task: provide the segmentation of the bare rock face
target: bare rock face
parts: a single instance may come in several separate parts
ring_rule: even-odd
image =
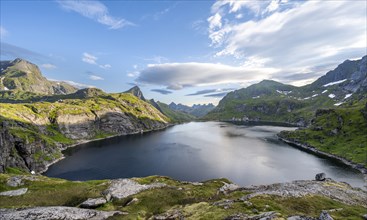
[[[38,207],[22,209],[0,209],[0,219],[25,220],[23,219],[32,220],[66,219],[70,220],[83,219],[88,219],[99,220],[106,219],[115,215],[123,214],[122,212],[116,211],[107,212],[105,211],[100,211],[70,207],[55,206],[53,207]]]
[[[230,184],[224,182],[224,184],[219,190],[219,192],[226,194],[231,191],[238,189],[240,187],[237,185],[232,183]]]
[[[166,186],[166,184],[160,183],[155,183],[147,185],[143,185],[129,179],[116,179],[118,180],[113,180],[110,186],[103,194],[106,196],[107,200],[114,199],[122,199],[127,197],[138,193],[145,190],[156,188],[161,188]]]

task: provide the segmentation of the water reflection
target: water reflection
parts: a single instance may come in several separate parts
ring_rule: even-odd
[[[46,175],[74,180],[79,180],[134,177],[153,175],[165,175],[179,180],[198,181],[223,177],[230,179],[240,185],[261,184],[289,181],[299,179],[313,179],[316,173],[325,172],[327,176],[360,187],[364,185],[362,174],[337,161],[313,155],[290,146],[279,141],[274,135],[282,130],[291,130],[295,128],[264,126],[242,126],[216,122],[200,122],[174,126],[161,131],[108,139],[89,143],[65,151],[66,158],[50,167]]]

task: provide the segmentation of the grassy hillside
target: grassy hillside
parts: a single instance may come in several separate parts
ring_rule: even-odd
[[[315,117],[312,121],[310,127],[306,129],[299,129],[295,131],[284,131],[280,133],[280,137],[291,140],[310,145],[324,152],[330,153],[367,166],[367,107],[366,102],[359,102],[351,106],[342,108],[318,110]]]

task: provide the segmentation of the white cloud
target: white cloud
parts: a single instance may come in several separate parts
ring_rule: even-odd
[[[99,80],[103,80],[105,79],[101,77],[96,75],[89,75],[89,79],[96,81]]]
[[[126,75],[129,77],[134,78],[138,76],[139,76],[139,72],[137,71],[132,71],[134,72],[130,72]]]
[[[168,89],[175,90],[182,89],[186,87],[215,85],[233,83],[243,83],[255,81],[259,81],[267,77],[271,74],[277,72],[277,69],[265,68],[235,67],[222,64],[204,63],[198,63],[193,62],[189,63],[175,63],[153,64],[148,65],[148,67],[140,72],[136,82],[143,83],[164,86]]]
[[[135,25],[131,22],[121,18],[117,18],[110,15],[107,7],[102,3],[98,1],[76,0],[57,0],[57,1],[61,7],[68,11],[73,11],[78,13],[82,15],[83,16],[98,22],[109,27],[109,29],[118,29],[127,26]]]
[[[6,37],[9,33],[4,27],[0,26],[0,38],[2,39]]]
[[[254,57],[259,60],[261,65],[281,70],[274,77],[281,78],[280,74],[285,71],[289,71],[300,74],[315,71],[313,67],[331,63],[335,64],[340,63],[347,59],[361,58],[366,53],[367,41],[367,17],[366,13],[367,1],[315,1],[297,2],[275,1],[218,1],[212,5],[212,17],[219,13],[222,21],[227,21],[219,28],[209,23],[209,36],[213,47],[217,48],[216,56],[232,56],[248,64],[254,62]],[[253,19],[240,22],[228,15],[232,13],[247,13],[254,13]],[[318,69],[319,75],[324,74],[328,69],[324,68]]]
[[[109,64],[99,64],[97,63],[98,57],[96,57],[96,56],[86,52],[84,52],[82,57],[82,61],[93,65],[98,65],[100,68],[105,69],[110,69],[112,66]]]
[[[97,65],[97,62],[96,62],[98,58],[95,56],[86,52],[83,53],[82,61],[87,63]]]
[[[99,65],[100,68],[105,69],[110,69],[111,67],[111,65],[109,64],[105,64],[103,65]]]
[[[51,69],[49,70],[57,68],[56,66],[52,64],[46,63],[47,64],[43,64],[40,66],[46,69]]]

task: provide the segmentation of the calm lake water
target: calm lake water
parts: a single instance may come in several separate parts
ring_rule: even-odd
[[[65,151],[65,159],[51,166],[45,175],[73,180],[105,179],[139,177],[153,175],[160,175],[169,176],[175,179],[190,181],[203,181],[209,179],[224,177],[240,185],[265,184],[305,179],[313,179],[316,173],[324,172],[327,176],[337,180],[347,182],[354,186],[363,187],[364,183],[362,174],[334,160],[313,155],[290,146],[278,140],[275,135],[282,130],[293,130],[294,128],[267,126],[243,126],[217,122],[193,122],[187,124],[177,125],[160,131],[143,134],[118,137],[84,144]]]

